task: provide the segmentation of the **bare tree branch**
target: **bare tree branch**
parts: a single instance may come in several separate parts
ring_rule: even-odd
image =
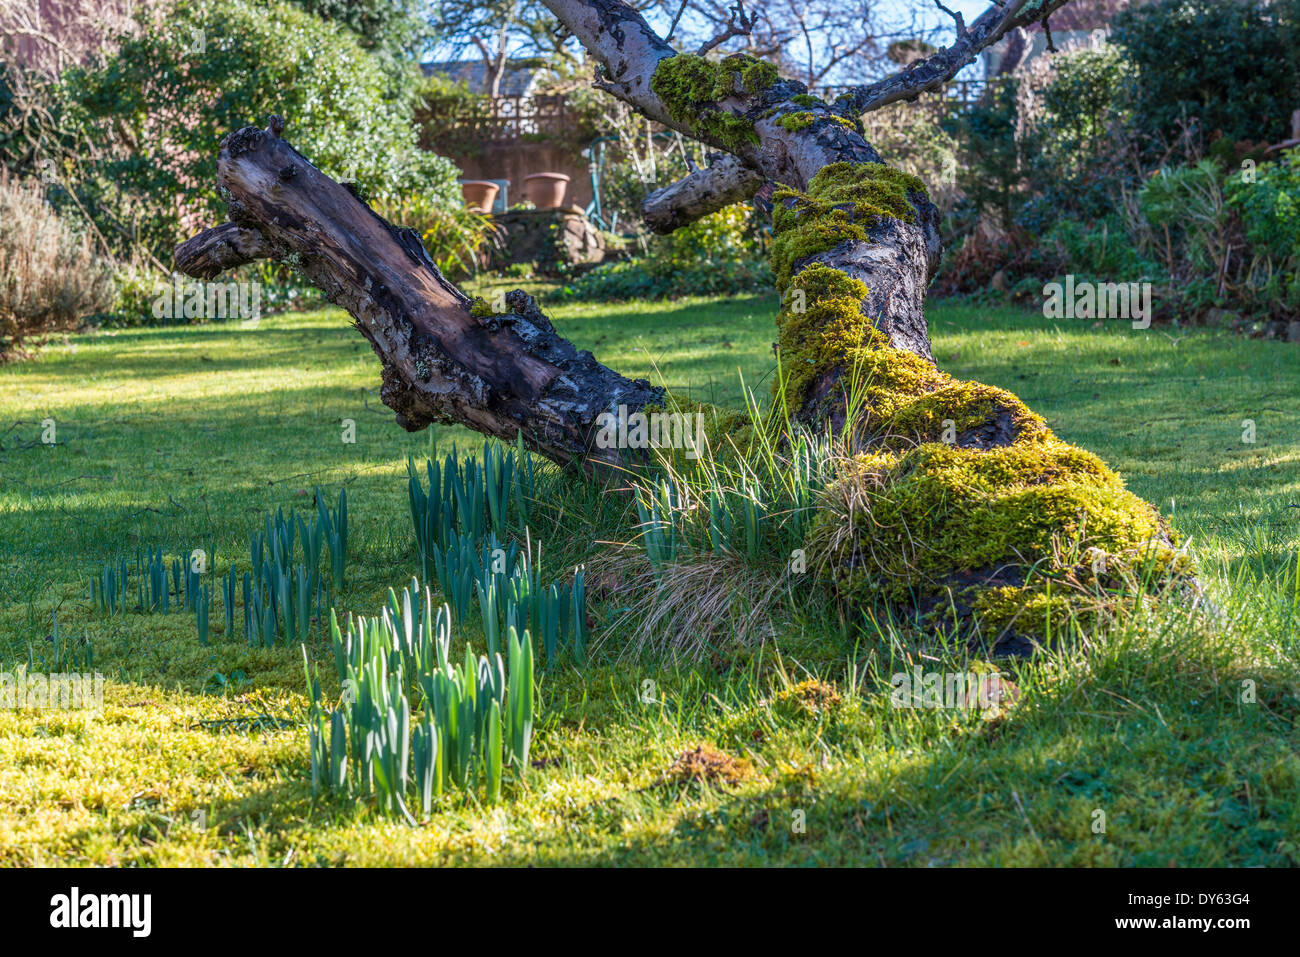
[[[1036,21],[1045,21],[1047,16],[1069,0],[1005,0],[992,6],[967,28],[957,13],[958,36],[953,45],[910,65],[905,69],[874,83],[855,87],[842,94],[837,101],[837,106],[847,114],[861,115],[897,101],[914,99],[922,93],[939,89],[968,64],[984,49],[999,40],[1010,31]]]
[[[667,234],[682,226],[733,204],[749,198],[763,186],[765,177],[733,156],[723,155],[710,166],[694,171],[685,178],[651,193],[643,203],[642,212],[647,226],[656,233]]]
[[[756,20],[753,14],[747,15],[744,8],[743,0],[737,0],[736,4],[730,9],[730,19],[725,29],[706,42],[696,51],[696,55],[702,56],[732,37],[741,36],[747,36],[751,34]]]
[[[682,0],[677,12],[673,19],[668,32],[665,37],[665,42],[670,42],[681,18],[691,0]]]

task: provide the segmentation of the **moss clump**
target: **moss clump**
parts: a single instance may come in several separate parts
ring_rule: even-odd
[[[504,315],[510,313],[496,313],[491,304],[481,297],[475,297],[470,307],[470,315],[476,318],[490,318],[499,315]]]
[[[978,617],[984,633],[992,639],[1008,631],[1038,637],[1068,632],[1073,622],[1085,630],[1091,630],[1123,609],[1136,607],[1137,596],[1148,590],[1141,585],[1183,579],[1195,572],[1187,555],[1158,540],[1129,548],[1115,555],[1095,546],[1074,549],[1072,554],[1055,553],[1052,562],[1040,573],[1031,573],[1023,584],[962,589],[959,600],[970,607]]]
[[[791,132],[800,132],[810,127],[819,121],[828,121],[843,126],[856,132],[857,128],[852,122],[841,116],[825,113],[820,114],[806,111],[784,113],[776,122],[779,126]]]
[[[748,761],[736,758],[707,746],[703,745],[684,752],[672,763],[659,782],[673,782],[679,784],[699,783],[717,785],[737,785],[752,774],[752,767]]]
[[[776,121],[779,126],[791,132],[799,132],[811,125],[817,118],[814,113],[804,111],[787,113],[783,115]]]
[[[825,506],[810,537],[810,552],[828,559],[839,572],[842,592],[860,599],[878,595],[897,600],[941,594],[958,582],[1015,569],[1033,569],[1047,577],[1069,567],[1059,559],[1061,541],[1115,555],[1158,553],[1169,567],[1174,551],[1163,540],[1168,533],[1155,509],[1125,489],[1121,480],[1092,454],[1064,443],[1044,427],[1025,431],[1010,445],[981,450],[928,441],[906,452],[862,452],[826,492]],[[981,587],[974,589],[976,610],[995,612],[997,620],[1009,620],[1010,611],[1027,609],[1023,630],[1046,617],[1054,597],[1019,585],[1007,592]]]
[[[757,97],[779,80],[779,74],[772,64],[739,53],[715,62],[693,54],[680,54],[660,61],[651,79],[651,88],[664,104],[669,116],[694,128],[702,137],[734,152],[759,142],[752,120],[743,114],[734,113],[718,104],[725,99],[746,95]]]
[[[1025,435],[1047,428],[1042,419],[1028,410],[1013,394],[1005,390],[975,382],[950,380],[931,392],[898,403],[887,411],[886,431],[880,436],[880,442],[895,446],[901,443],[909,447],[924,441],[941,441],[956,444],[964,434],[985,426],[998,415],[1005,415],[1008,419],[1003,430]]]
[[[773,226],[776,237],[771,249],[771,264],[780,290],[787,286],[797,263],[850,240],[866,241],[868,228],[888,217],[914,223],[915,210],[907,196],[909,192],[926,192],[920,180],[884,164],[840,162],[828,165],[813,177],[805,193],[784,187],[774,194]]]
[[[814,679],[808,679],[792,686],[777,694],[773,703],[775,709],[784,713],[809,717],[818,717],[832,713],[842,705],[842,697],[833,684]]]

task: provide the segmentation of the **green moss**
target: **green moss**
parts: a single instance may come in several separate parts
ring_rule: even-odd
[[[852,221],[848,213],[842,210],[834,210],[793,227],[777,232],[770,249],[769,258],[778,290],[783,291],[788,287],[794,267],[799,262],[835,247],[846,241],[867,241],[868,235],[865,227]]]
[[[915,353],[895,349],[860,311],[867,286],[824,264],[811,264],[793,277],[779,318],[783,381],[788,405],[808,412],[813,384],[836,373],[854,377],[864,406],[855,427],[859,443],[869,449],[854,456],[824,493],[808,543],[810,559],[835,571],[838,591],[851,600],[907,600],[942,595],[955,584],[975,576],[1035,569],[1041,575],[1067,575],[1076,587],[1051,594],[1049,585],[1024,583],[1005,593],[979,586],[963,600],[999,630],[1016,615],[1015,628],[1021,634],[1042,634],[1049,620],[1065,621],[1070,608],[1093,607],[1079,600],[1085,585],[1099,584],[1078,553],[1099,548],[1113,564],[1112,573],[1156,556],[1163,572],[1175,571],[1172,547],[1162,542],[1168,533],[1155,509],[1125,489],[1121,480],[1094,455],[1061,441],[1012,393],[982,384],[955,380]],[[984,449],[980,444],[990,431],[999,444]],[[1061,548],[1064,542],[1076,551],[1073,559]],[[964,442],[968,431],[980,441]]]
[[[1154,508],[1134,495],[1096,456],[1061,441],[1013,394],[991,386],[955,380],[915,353],[896,349],[863,310],[870,291],[865,284],[826,264],[807,260],[846,241],[869,242],[869,228],[889,218],[915,223],[916,211],[909,196],[925,190],[920,180],[881,164],[835,163],[818,172],[804,192],[786,188],[776,191],[771,264],[782,294],[778,339],[782,372],[774,388],[798,419],[822,421],[823,403],[844,403],[843,388],[829,387],[849,381],[862,406],[851,427],[858,451],[824,492],[807,542],[810,560],[832,570],[840,593],[851,600],[924,601],[937,610],[962,590],[962,604],[1000,628],[1014,619],[1017,632],[1036,635],[1082,606],[1077,588],[1051,591],[1050,576],[1081,583],[1079,550],[1099,549],[1123,567],[1134,567],[1135,556],[1155,554],[1168,571],[1175,567],[1167,529]],[[782,118],[793,129],[813,114],[794,113]]]
[[[797,105],[807,109],[812,108],[825,107],[825,102],[816,97],[806,94],[800,94],[791,98],[791,101]]]
[[[785,187],[774,194],[773,222],[775,237],[771,251],[771,265],[780,290],[787,286],[797,263],[849,240],[866,241],[868,228],[888,217],[914,223],[915,211],[908,197],[909,192],[926,192],[920,180],[884,164],[843,162],[829,165],[813,176],[805,193]]]
[[[984,633],[994,639],[1006,631],[1012,630],[1021,634],[1045,637],[1055,628],[1058,634],[1065,630],[1067,624],[1073,617],[1087,631],[1096,627],[1100,607],[1080,607],[1076,593],[1058,586],[1054,592],[1050,585],[1038,583],[1029,586],[996,586],[971,589],[962,597],[968,600],[978,616]]]
[[[1043,419],[1028,410],[1018,398],[1008,391],[979,383],[953,380],[929,393],[899,402],[890,409],[885,433],[881,437],[882,442],[892,446],[901,443],[909,446],[926,441],[949,441],[944,438],[945,431],[959,439],[966,431],[987,425],[999,412],[1009,416],[1009,424],[1020,436],[1045,429]],[[945,429],[944,422],[951,424]]]
[[[752,95],[758,95],[779,81],[780,77],[776,66],[766,61],[740,54],[727,57],[722,63],[723,69],[734,69],[738,64],[742,87]]]
[[[1050,566],[1060,542],[1072,542],[1116,554],[1146,547],[1162,531],[1157,511],[1125,489],[1119,478],[1090,453],[1068,445],[1045,431],[1004,446],[983,451],[927,442],[905,453],[862,453],[827,492],[826,505],[809,540],[812,552],[834,558],[831,565],[847,573],[846,591],[881,594],[897,600],[936,592],[961,576],[1011,566],[1024,568],[1045,562]],[[847,539],[841,534],[845,527],[861,530]]]
[[[827,121],[843,126],[856,132],[858,128],[850,120],[838,115],[824,113],[820,114],[804,111],[785,113],[777,121],[778,125],[791,132],[799,132],[806,129],[819,121]]]
[[[470,307],[470,315],[477,318],[489,318],[498,315],[487,301],[481,297],[475,297]]]
[[[669,116],[675,120],[689,125],[704,138],[733,151],[759,142],[750,118],[719,106],[720,101],[737,96],[758,96],[779,80],[779,74],[772,64],[749,56],[737,54],[716,62],[691,54],[680,54],[660,61],[651,79],[651,88],[664,104]]]
[[[791,112],[783,115],[776,121],[779,126],[791,132],[798,132],[810,126],[816,119],[815,113],[807,112]]]

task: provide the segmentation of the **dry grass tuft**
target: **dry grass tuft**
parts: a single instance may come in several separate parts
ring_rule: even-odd
[[[718,784],[734,786],[748,777],[753,772],[749,762],[702,745],[682,753],[667,770],[658,783],[674,782],[681,784],[697,783]]]
[[[589,577],[602,583],[603,593],[627,601],[625,609],[597,639],[597,648],[609,641],[626,637],[618,658],[636,658],[649,651],[657,655],[680,656],[696,662],[725,645],[754,646],[772,637],[771,607],[786,583],[785,566],[756,565],[737,556],[716,554],[655,568],[641,552],[629,548],[603,554],[588,563]]]

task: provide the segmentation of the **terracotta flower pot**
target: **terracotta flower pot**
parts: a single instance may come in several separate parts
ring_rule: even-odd
[[[550,209],[562,207],[566,190],[570,177],[564,174],[549,172],[545,172],[525,176],[525,197],[539,209]]]
[[[499,185],[493,181],[467,180],[461,182],[462,194],[468,208],[484,213],[490,213],[499,190]]]

